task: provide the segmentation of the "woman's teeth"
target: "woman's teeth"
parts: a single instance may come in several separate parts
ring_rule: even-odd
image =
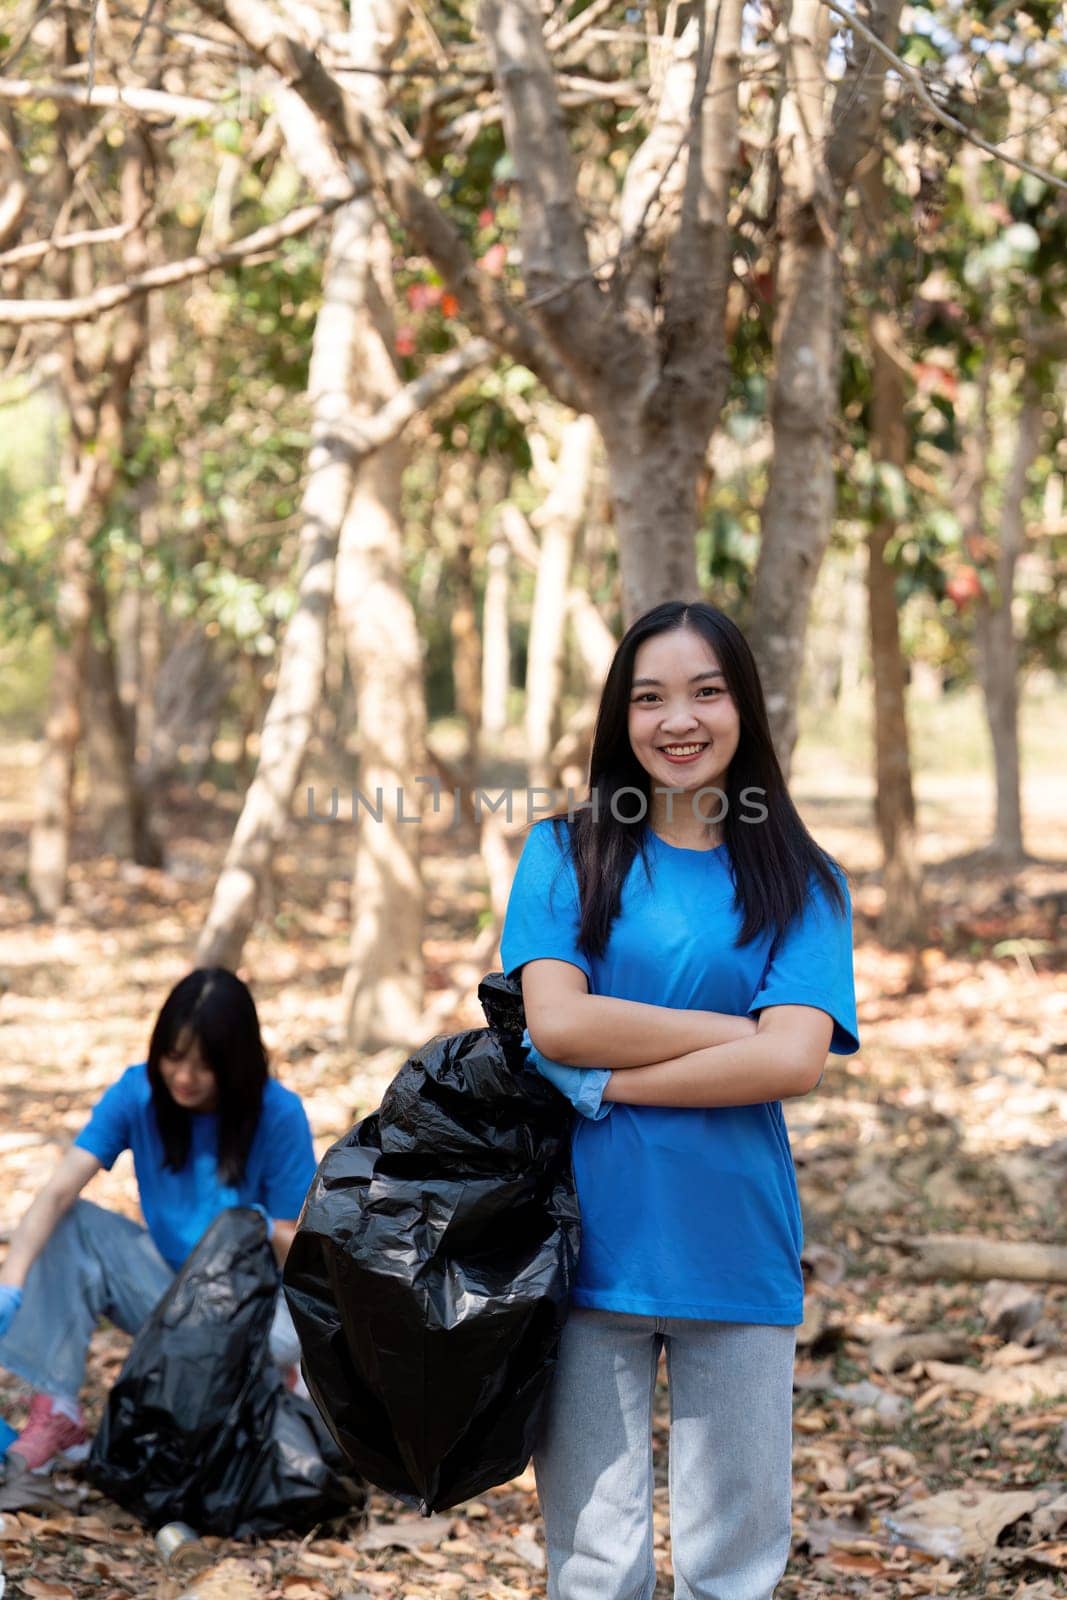
[[[706,747],[704,744],[692,744],[694,745],[674,746],[661,747],[663,752],[670,756],[678,758],[694,755]]]

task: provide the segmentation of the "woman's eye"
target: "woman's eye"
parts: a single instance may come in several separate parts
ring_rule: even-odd
[[[722,689],[717,686],[707,685],[702,688],[698,693],[713,696],[717,696],[723,693]],[[635,698],[634,703],[640,703],[647,700],[658,698],[653,691],[646,691]]]

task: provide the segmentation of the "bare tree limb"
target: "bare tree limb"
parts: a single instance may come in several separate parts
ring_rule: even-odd
[[[354,188],[347,196],[338,196],[297,209],[278,222],[264,227],[231,244],[199,255],[147,269],[123,282],[104,286],[85,295],[66,299],[0,301],[0,324],[23,325],[30,323],[72,323],[92,320],[137,297],[273,251],[281,242],[305,232],[357,192]]]
[[[621,246],[618,255],[620,269],[617,280],[623,300],[636,325],[651,329],[659,284],[665,216],[680,195],[684,185],[685,163],[683,157],[689,138],[698,32],[695,18],[670,45],[669,56],[659,72],[658,102],[650,129],[627,167],[620,203]],[[658,204],[657,217],[653,219],[653,206]]]
[[[356,466],[370,454],[390,443],[399,436],[409,421],[456,385],[464,377],[493,358],[495,351],[491,341],[479,338],[471,340],[440,358],[424,372],[397,391],[376,413],[363,418],[353,417],[338,429],[338,439],[334,441],[341,456],[347,455]]]
[[[743,0],[716,0],[712,21],[712,0],[706,0],[701,18],[701,45],[695,77],[691,135],[680,219],[669,253],[664,316],[664,357],[662,377],[657,387],[656,407],[689,404],[699,395],[710,420],[723,405],[729,374],[724,311],[731,265],[732,241],[728,218],[729,191],[737,157],[739,65]]]
[[[857,33],[896,70],[918,100],[938,122],[999,161],[1023,171],[1060,190],[1067,190],[1067,180],[1020,157],[1013,156],[1000,146],[990,143],[939,105],[930,92],[920,72],[909,64],[852,11],[835,0],[819,1]]]
[[[136,223],[122,223],[95,230],[82,230],[63,236],[31,241],[0,253],[0,268],[24,264],[40,260],[53,252],[100,244],[120,242],[132,231],[132,227],[141,225],[143,218]]]
[[[607,301],[590,273],[586,220],[578,199],[573,163],[552,66],[544,43],[539,0],[482,0],[478,17],[488,45],[501,102],[507,144],[518,174],[521,209],[520,228],[525,286],[532,299],[573,286],[572,291],[542,304],[543,319],[565,335],[586,365],[599,365]]]
[[[618,0],[591,0],[590,4],[574,18],[561,24],[552,26],[546,33],[545,42],[548,49],[553,53],[561,51],[579,38],[616,4]]]
[[[0,195],[0,245],[18,233],[29,199],[29,185],[14,141],[9,133],[4,120],[0,118],[0,182],[3,186]]]
[[[52,101],[92,107],[118,107],[135,113],[187,120],[206,120],[215,121],[232,114],[230,109],[214,101],[192,96],[178,95],[159,90],[134,86],[96,85],[89,91],[75,84],[60,83],[42,84],[28,80],[0,79],[0,101],[13,102],[38,101]]]
[[[263,0],[196,0],[202,11],[230,28],[259,58],[270,64],[286,84],[300,93],[324,124],[339,151],[356,158],[405,229],[413,245],[429,258],[454,296],[468,325],[543,379],[563,402],[584,410],[576,382],[534,325],[510,303],[496,282],[479,269],[458,229],[421,185],[411,164],[395,144],[387,143],[356,101],[325,68],[316,53],[297,37],[284,35],[278,17]]]
[[[607,102],[622,106],[636,106],[642,103],[648,84],[634,80],[606,81],[577,77],[561,73],[555,78],[560,87],[559,100],[561,107],[569,109]],[[483,128],[503,120],[503,106],[495,95],[489,102],[460,114],[433,134],[433,147],[437,149],[457,144],[464,148]]]
[[[857,30],[850,42],[846,69],[839,83],[830,119],[825,152],[825,166],[830,179],[841,192],[850,183],[857,164],[874,136],[884,97],[885,65],[878,51]],[[895,40],[899,31],[900,5],[894,0],[861,0],[870,31],[883,41]]]

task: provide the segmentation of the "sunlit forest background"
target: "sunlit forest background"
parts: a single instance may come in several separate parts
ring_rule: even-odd
[[[278,1074],[305,1097],[320,1152],[372,1107],[406,1053],[435,1033],[480,1024],[476,982],[493,969],[514,861],[543,794],[584,793],[597,699],[615,644],[634,615],[666,598],[704,596],[743,627],[760,664],[778,754],[805,822],[850,873],[862,1049],[787,1109],[807,1226],[808,1307],[796,1371],[795,1548],[782,1597],[948,1594],[1046,1600],[1067,1569],[1067,1244],[1065,555],[1067,551],[1067,56],[1062,5],[828,0],[170,0],[3,0],[0,19],[0,1141],[6,1229],[101,1092],[144,1048],[167,989],[192,965],[226,964],[251,982]],[[421,1532],[377,1495],[369,1523],[260,1547],[217,1546],[197,1595],[514,1597],[545,1592],[530,1474]],[[116,1509],[61,1486],[60,1498],[0,1510],[0,1555],[25,1594],[179,1595]],[[108,1329],[93,1354],[96,1405],[126,1348]],[[134,1214],[133,1171],[120,1163],[92,1192]],[[661,1459],[658,1553],[670,1571]]]

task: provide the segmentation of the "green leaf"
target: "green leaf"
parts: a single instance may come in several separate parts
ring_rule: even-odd
[[[240,122],[235,119],[223,119],[214,125],[212,132],[213,140],[217,148],[225,151],[236,152],[241,148],[242,127]]]

